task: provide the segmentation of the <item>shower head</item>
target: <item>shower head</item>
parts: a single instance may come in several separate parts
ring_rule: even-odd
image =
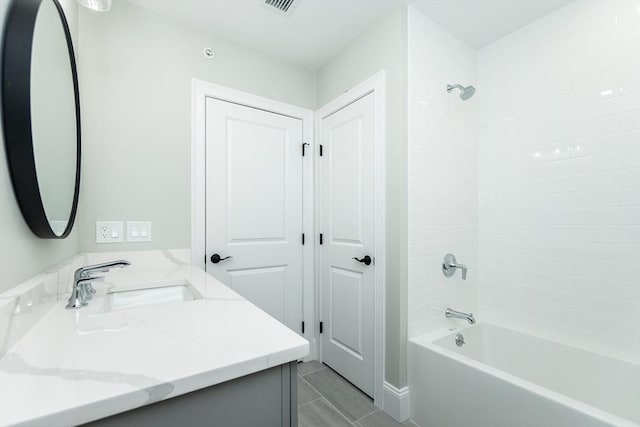
[[[461,91],[460,98],[463,100],[467,100],[473,96],[475,92],[475,88],[472,85],[464,87],[462,85],[456,84],[454,85],[447,85],[447,92],[451,92],[452,90],[456,88],[460,90]]]

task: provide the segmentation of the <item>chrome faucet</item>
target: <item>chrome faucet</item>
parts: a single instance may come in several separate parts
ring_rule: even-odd
[[[74,282],[71,295],[66,306],[67,309],[76,309],[87,305],[89,300],[91,299],[96,292],[91,283],[104,280],[104,276],[93,276],[92,273],[101,272],[107,272],[113,268],[123,268],[130,265],[129,261],[121,260],[82,267],[76,270],[74,276]]]
[[[461,319],[466,320],[471,324],[475,324],[477,322],[476,321],[472,313],[466,313],[462,312],[449,308],[447,308],[445,312],[445,316],[448,318],[457,318]]]
[[[466,281],[467,273],[467,266],[463,264],[458,263],[454,254],[446,254],[443,261],[442,268],[443,274],[447,277],[451,277],[455,273],[456,269],[462,269],[462,279]]]

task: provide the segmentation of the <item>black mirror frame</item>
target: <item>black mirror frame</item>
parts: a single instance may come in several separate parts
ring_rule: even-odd
[[[29,227],[37,237],[49,239],[64,239],[71,233],[75,220],[79,196],[81,156],[81,137],[80,104],[76,63],[70,31],[63,9],[57,0],[53,0],[61,20],[67,43],[74,89],[77,149],[75,184],[74,194],[70,216],[66,227],[62,235],[56,235],[48,221],[42,199],[36,171],[31,123],[31,58],[34,32],[37,13],[43,0],[13,0],[6,18],[2,60],[2,107],[5,148],[14,193],[23,216]]]

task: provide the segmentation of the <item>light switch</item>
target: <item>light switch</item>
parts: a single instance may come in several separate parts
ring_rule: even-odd
[[[127,221],[127,242],[151,242],[151,221]]]
[[[121,221],[96,221],[96,243],[100,244],[109,243],[119,243],[124,241],[123,237],[124,233],[124,223]]]

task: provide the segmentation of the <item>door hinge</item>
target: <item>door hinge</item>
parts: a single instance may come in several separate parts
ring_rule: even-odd
[[[204,262],[206,266],[207,261],[207,257],[205,253],[204,258]]]
[[[319,146],[319,155],[322,156],[323,156],[323,146],[321,143]]]
[[[306,146],[310,145],[307,143],[303,143],[302,146],[302,156],[304,157],[306,153]]]
[[[302,321],[302,325],[301,327],[303,335],[305,332],[305,323],[306,322]]]
[[[302,245],[306,244],[305,243],[305,233],[302,233]]]
[[[322,334],[323,332],[323,323],[324,322],[320,321],[319,326],[319,333]]]
[[[323,235],[324,234],[320,233],[319,238],[319,244],[322,245],[323,243]]]

